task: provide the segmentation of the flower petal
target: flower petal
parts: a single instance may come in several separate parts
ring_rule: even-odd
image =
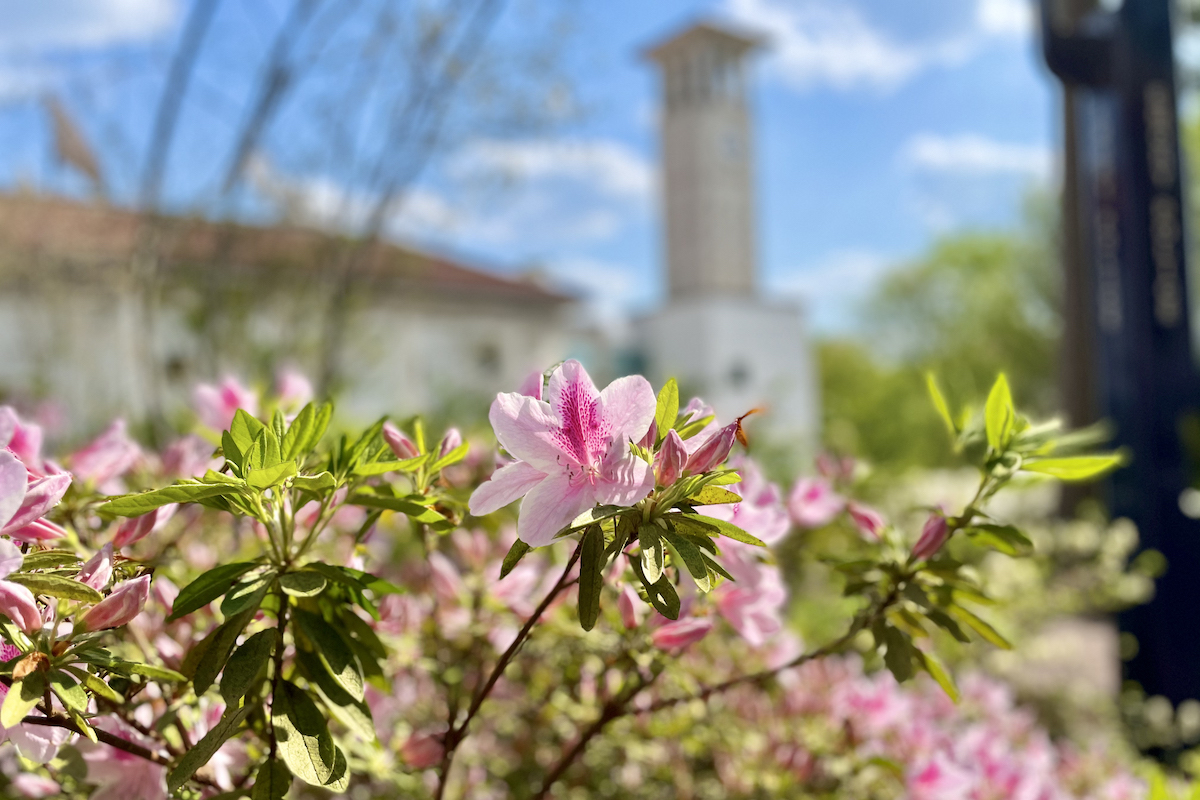
[[[23,527],[4,530],[4,535],[19,541],[32,542],[52,540],[64,537],[68,534],[64,528],[44,519],[39,519]]]
[[[20,568],[23,562],[23,555],[21,551],[11,540],[5,539],[0,539],[0,579],[5,578]]]
[[[557,533],[594,502],[588,483],[582,483],[572,486],[567,474],[551,474],[526,494],[521,506],[518,522],[518,537],[531,547],[539,547],[552,543]]]
[[[0,406],[0,447],[5,447],[9,444],[19,424],[18,418],[14,410],[9,406]]]
[[[650,384],[644,377],[635,375],[617,379],[607,386],[600,394],[600,405],[602,417],[612,426],[611,436],[623,444],[629,440],[638,441],[643,437],[654,419],[657,405],[657,400]]]
[[[499,393],[491,406],[489,417],[498,441],[511,455],[545,472],[549,472],[558,468],[563,451],[555,441],[554,434],[562,427],[547,404],[517,393]]]
[[[547,383],[544,397],[560,420],[563,418],[564,406],[569,402],[573,403],[578,400],[593,401],[599,398],[600,394],[586,370],[578,360],[571,359],[564,362],[554,369]]]
[[[0,526],[6,525],[19,510],[24,499],[28,482],[28,473],[26,467],[10,452],[6,450],[0,450]]]
[[[601,473],[595,487],[596,501],[603,504],[612,504],[624,506],[631,506],[646,497],[654,487],[655,481],[653,471],[647,462],[629,453],[627,446],[616,442],[603,464]],[[619,457],[614,457],[622,447],[626,448]]]
[[[60,473],[39,479],[28,485],[22,502],[19,509],[0,530],[0,533],[6,533],[29,525],[42,517],[59,502],[71,483],[72,477],[70,473]]]
[[[479,486],[472,495],[469,501],[470,513],[476,516],[484,516],[506,506],[522,496],[547,477],[545,473],[522,461],[518,461],[496,470],[488,481]]]

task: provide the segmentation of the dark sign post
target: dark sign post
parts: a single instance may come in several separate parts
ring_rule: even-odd
[[[1077,286],[1086,296],[1085,330],[1074,332],[1088,344],[1080,352],[1090,352],[1093,409],[1115,425],[1117,443],[1132,454],[1130,465],[1114,474],[1107,491],[1111,515],[1135,521],[1144,547],[1157,549],[1166,556],[1169,571],[1158,581],[1154,601],[1121,615],[1121,628],[1137,637],[1139,651],[1126,665],[1126,676],[1139,682],[1149,695],[1163,695],[1175,703],[1200,696],[1200,523],[1182,514],[1178,498],[1188,484],[1188,467],[1181,439],[1181,423],[1200,401],[1191,352],[1170,12],[1170,0],[1126,0],[1118,12],[1094,12],[1070,19],[1069,0],[1041,0],[1046,62],[1068,89],[1068,178],[1076,183],[1078,218],[1063,227],[1074,235],[1083,266]]]

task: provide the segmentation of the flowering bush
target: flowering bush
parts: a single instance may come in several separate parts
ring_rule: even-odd
[[[956,446],[979,466],[976,490],[962,509],[927,508],[911,531],[836,488],[850,465],[825,461],[822,478],[799,480],[787,498],[747,457],[743,417],[722,426],[700,399],[682,406],[673,380],[656,394],[643,377],[621,378],[600,392],[579,363],[570,360],[495,399],[489,417],[503,455],[480,457],[454,428],[433,441],[418,418],[400,426],[382,419],[360,435],[329,435],[332,405],[310,402],[307,382],[292,376],[267,398],[230,381],[195,392],[197,429],[156,455],[140,450],[119,421],[61,465],[41,456],[40,431],[6,408],[0,414],[0,675],[3,679],[1,771],[19,796],[249,796],[257,800],[324,791],[367,797],[447,797],[645,796],[748,797],[784,792],[845,797],[1128,797],[1141,785],[1103,758],[1054,744],[989,680],[970,676],[961,689],[934,650],[938,637],[1009,645],[976,608],[989,602],[977,570],[951,553],[951,539],[1018,556],[1032,547],[1024,533],[989,514],[989,501],[1018,474],[1085,480],[1118,466],[1118,456],[1081,453],[1081,440],[1018,415],[1002,376],[981,413],[954,416],[932,382],[933,399]],[[851,612],[844,631],[808,649],[785,625],[788,592],[772,551],[796,527],[812,527],[844,516],[862,535],[855,552],[835,562]],[[863,674],[880,656],[889,673]]]

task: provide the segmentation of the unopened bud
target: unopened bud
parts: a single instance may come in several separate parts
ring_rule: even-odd
[[[449,428],[446,432],[439,446],[439,458],[443,457],[461,445],[463,441],[460,431],[456,428]]]
[[[946,519],[941,513],[934,513],[926,522],[923,527],[921,536],[913,548],[913,556],[920,560],[927,560],[937,553],[948,539],[949,533],[949,527]]]
[[[389,422],[384,424],[382,433],[385,440],[398,459],[403,460],[416,457],[420,454],[412,440],[393,424]]]
[[[672,486],[681,475],[688,461],[688,455],[683,441],[675,430],[668,431],[668,433],[656,458],[656,468],[658,483],[663,486]]]
[[[126,624],[135,618],[142,610],[148,599],[151,579],[149,575],[145,575],[126,582],[117,587],[109,596],[89,610],[78,623],[80,629],[87,631],[95,631],[118,627]]]
[[[885,521],[880,513],[869,507],[852,501],[847,504],[847,511],[856,526],[864,536],[876,541],[880,540],[882,532],[886,525]]]
[[[738,422],[734,422],[720,429],[706,440],[691,456],[687,463],[686,468],[690,473],[697,474],[707,472],[718,466],[726,460],[736,439],[739,428]]]
[[[691,618],[669,623],[655,630],[651,637],[653,645],[664,650],[676,650],[684,648],[703,639],[713,627],[713,622],[707,618]]]

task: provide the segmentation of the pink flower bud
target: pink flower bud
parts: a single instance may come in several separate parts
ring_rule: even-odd
[[[516,392],[519,394],[532,397],[536,400],[542,400],[543,394],[544,376],[542,371],[536,371],[527,376]]]
[[[4,534],[15,540],[27,542],[34,542],[51,540],[61,538],[67,535],[66,529],[44,519],[38,519],[26,526],[13,530],[5,529]]]
[[[113,545],[109,543],[84,564],[76,579],[94,589],[101,590],[108,584],[113,572]]]
[[[624,627],[630,631],[640,626],[643,604],[635,590],[627,584],[623,588],[618,599],[618,610]]]
[[[9,433],[9,437],[5,444],[34,474],[41,474],[44,470],[44,465],[41,455],[41,450],[43,439],[43,433],[40,426],[32,423],[23,422],[14,413],[15,425]]]
[[[798,479],[792,490],[788,500],[788,509],[793,521],[798,527],[811,529],[823,527],[833,520],[845,507],[845,500],[835,493],[829,483],[823,479],[802,477]]]
[[[174,514],[178,507],[178,504],[170,504],[140,516],[126,519],[121,522],[112,543],[115,548],[120,549],[136,543],[151,533],[161,530]]]
[[[86,612],[76,625],[84,631],[94,631],[118,627],[127,624],[140,613],[149,597],[150,583],[150,575],[144,575],[133,580],[125,582],[116,588],[109,596]]]
[[[657,442],[657,421],[652,419],[649,427],[647,431],[637,444],[643,448],[652,450]]]
[[[659,485],[670,486],[681,476],[688,461],[688,455],[683,441],[675,430],[668,431],[668,433],[656,458],[656,469]]]
[[[314,394],[312,384],[305,375],[295,369],[285,369],[276,374],[275,391],[279,404],[286,409],[299,409],[310,401]]]
[[[655,630],[651,637],[653,645],[664,650],[675,650],[684,648],[703,639],[713,627],[713,622],[707,618],[690,618],[669,623]]]
[[[414,734],[400,747],[400,755],[409,766],[415,769],[427,769],[440,763],[444,754],[444,746],[440,737],[424,734]]]
[[[58,503],[71,483],[71,474],[63,473],[40,478],[28,484],[20,507],[3,527],[0,532],[6,534],[11,530],[16,530],[24,527],[39,519]]]
[[[0,613],[7,617],[26,633],[33,633],[41,629],[42,625],[41,614],[33,595],[27,587],[7,581],[0,580]]]
[[[883,530],[886,526],[886,522],[880,513],[870,507],[852,501],[847,504],[847,512],[864,537],[879,541]]]
[[[462,444],[463,440],[460,431],[456,428],[449,428],[446,432],[439,446],[439,458],[444,457]]]
[[[946,518],[940,513],[933,513],[923,526],[922,534],[913,548],[913,556],[920,560],[927,560],[936,554],[945,543],[949,535],[949,528]]]
[[[388,422],[384,424],[382,433],[385,440],[398,459],[404,460],[421,455],[413,441],[392,423]]]
[[[738,423],[734,422],[720,429],[706,440],[691,456],[686,466],[687,471],[693,474],[697,474],[707,472],[717,467],[726,460],[736,439],[738,427]]]

